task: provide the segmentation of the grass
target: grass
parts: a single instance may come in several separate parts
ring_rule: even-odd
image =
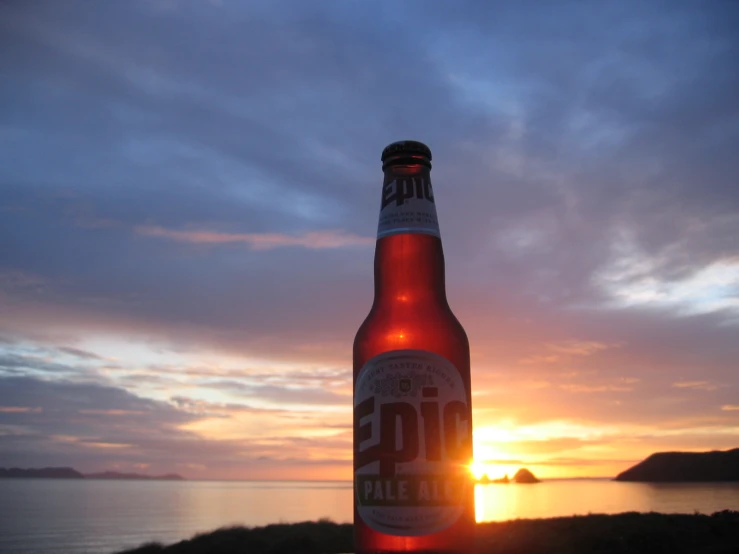
[[[739,512],[726,510],[709,515],[692,514],[626,513],[614,515],[591,515],[545,519],[513,520],[504,522],[478,524],[476,554],[686,554],[739,554]],[[275,524],[257,528],[236,527],[224,528],[167,546],[156,543],[148,544],[118,554],[335,554],[353,551],[352,525],[322,521],[291,524]]]

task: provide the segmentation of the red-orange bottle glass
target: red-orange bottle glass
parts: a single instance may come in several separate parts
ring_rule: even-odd
[[[382,153],[384,178],[374,266],[375,294],[372,308],[356,334],[353,351],[354,381],[354,512],[355,552],[359,554],[386,552],[462,553],[472,551],[475,524],[474,487],[468,466],[472,460],[472,430],[469,344],[465,331],[448,306],[445,289],[445,266],[430,177],[431,153],[426,145],[411,140],[390,144]]]

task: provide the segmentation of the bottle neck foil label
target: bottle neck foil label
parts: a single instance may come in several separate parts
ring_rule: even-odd
[[[397,178],[389,181],[383,185],[381,205],[377,237],[378,239],[395,234],[404,233],[422,233],[440,237],[439,227],[430,175],[427,173],[410,177]]]

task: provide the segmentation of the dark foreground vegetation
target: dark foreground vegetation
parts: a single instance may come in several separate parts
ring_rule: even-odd
[[[718,554],[739,554],[739,511],[724,511],[708,515],[680,515],[627,513],[615,515],[593,515],[546,519],[516,520],[498,523],[479,524],[477,534],[477,554],[647,554],[679,554],[683,553]],[[166,547],[159,544],[148,544],[121,554],[330,554],[353,552],[352,525],[323,521],[293,524],[277,524],[256,528],[232,527],[197,536]]]

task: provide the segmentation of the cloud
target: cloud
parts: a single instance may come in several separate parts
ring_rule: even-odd
[[[721,385],[712,383],[707,381],[682,381],[673,383],[672,386],[676,388],[686,388],[700,390],[712,391],[718,389]]]
[[[139,398],[121,389],[86,383],[51,382],[25,377],[2,378],[0,405],[10,404],[31,409],[25,411],[3,412],[0,418],[0,442],[4,461],[15,463],[41,456],[50,460],[59,457],[61,462],[69,460],[71,456],[88,467],[96,462],[101,463],[107,455],[95,448],[101,445],[120,448],[136,445],[139,449],[135,456],[144,457],[152,455],[152,447],[158,441],[169,442],[178,425],[190,421],[192,417],[172,409],[164,403]],[[16,429],[8,434],[7,428]]]
[[[226,390],[235,393],[240,396],[257,399],[275,404],[287,404],[294,406],[319,404],[327,407],[334,406],[341,406],[348,407],[351,403],[351,394],[339,394],[323,388],[314,388],[287,386],[263,385],[252,385],[237,381],[224,380],[205,382],[201,386]]]
[[[619,348],[622,344],[609,344],[596,341],[588,341],[568,340],[557,343],[553,343],[544,345],[544,349],[549,353],[531,356],[519,360],[519,363],[525,364],[558,363],[574,357],[591,356],[601,351],[611,348]]]
[[[43,411],[43,408],[39,407],[19,406],[0,406],[0,412],[7,413],[39,413]]]
[[[630,386],[618,385],[591,385],[565,384],[560,386],[560,388],[568,392],[581,393],[608,392],[626,392],[634,390],[634,388]]]
[[[624,307],[644,306],[672,310],[679,315],[691,315],[715,312],[723,313],[734,318],[739,312],[739,258],[718,259],[706,266],[682,271],[676,275],[664,275],[665,268],[681,257],[680,245],[676,243],[665,249],[661,256],[651,257],[643,252],[628,233],[617,233],[613,247],[614,257],[609,266],[601,270],[594,278],[598,286],[602,287],[616,305]]]
[[[368,237],[363,237],[338,231],[320,231],[308,232],[299,236],[291,236],[277,233],[247,234],[222,233],[210,231],[185,231],[164,229],[159,227],[138,227],[136,230],[139,234],[194,244],[243,244],[258,250],[266,250],[283,247],[298,246],[317,249],[328,248],[338,248],[350,246],[367,246],[374,245],[376,239]]]
[[[57,348],[59,352],[73,356],[78,358],[90,360],[101,360],[105,359],[96,354],[72,347],[65,347],[61,346]]]
[[[85,370],[75,366],[52,361],[47,358],[36,355],[28,355],[9,353],[4,353],[0,355],[0,376],[25,375],[33,374],[40,375],[60,377],[64,376],[71,377],[78,376],[85,373]]]
[[[181,397],[172,402],[157,401],[140,397],[119,388],[89,383],[51,382],[25,378],[0,378],[0,464],[5,465],[33,465],[44,459],[50,464],[70,464],[83,471],[115,467],[131,468],[146,463],[150,472],[171,471],[175,468],[186,467],[195,459],[210,476],[237,476],[243,478],[265,473],[260,467],[268,460],[272,460],[276,467],[320,461],[328,468],[350,451],[351,439],[341,427],[333,431],[335,438],[324,432],[323,436],[314,435],[310,429],[320,429],[322,425],[292,419],[290,431],[277,435],[243,434],[230,438],[228,434],[230,420],[246,414],[250,417],[273,416],[256,424],[265,432],[285,427],[285,421],[279,422],[281,415],[289,415],[286,410],[256,409],[241,405],[209,403]],[[218,433],[201,434],[213,416],[220,418]],[[289,435],[302,426],[305,430],[303,435]],[[303,451],[311,451],[311,456],[303,457]],[[234,421],[235,425],[243,427],[243,422]]]

